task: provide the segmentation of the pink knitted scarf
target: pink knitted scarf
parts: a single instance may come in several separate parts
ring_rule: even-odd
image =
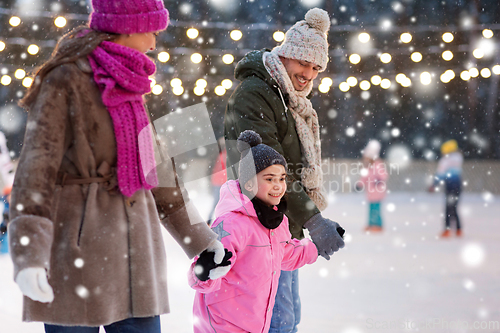
[[[155,65],[147,56],[131,48],[107,41],[103,41],[88,57],[94,74],[94,79],[101,92],[103,102],[111,116],[114,128],[117,147],[117,171],[118,185],[122,194],[130,198],[140,188],[149,189],[154,188],[158,183],[155,167],[153,143],[149,125],[149,120],[143,102],[143,95],[151,91],[149,76],[155,72]],[[145,176],[144,170],[154,170]],[[147,135],[144,135],[142,131],[147,131]]]

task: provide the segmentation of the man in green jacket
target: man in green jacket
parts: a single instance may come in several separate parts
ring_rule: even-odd
[[[298,22],[287,31],[284,42],[271,51],[267,50],[251,51],[236,65],[235,78],[241,81],[228,101],[224,122],[227,154],[228,177],[236,179],[240,154],[236,147],[236,140],[242,131],[250,129],[256,131],[262,137],[263,143],[275,149],[287,159],[290,179],[286,198],[288,205],[286,214],[289,218],[290,228],[293,238],[304,238],[303,229],[307,229],[321,256],[329,260],[330,256],[344,246],[342,237],[344,230],[335,222],[323,217],[320,211],[327,207],[327,199],[322,187],[321,156],[318,117],[308,97],[313,87],[313,81],[319,73],[325,70],[328,60],[327,32],[330,26],[330,20],[327,12],[317,8],[307,11],[304,20]],[[296,332],[300,317],[300,302],[298,290],[298,271],[288,272],[282,271],[275,305],[273,311],[270,333],[283,332]]]

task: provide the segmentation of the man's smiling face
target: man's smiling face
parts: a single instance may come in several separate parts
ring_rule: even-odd
[[[281,60],[291,80],[294,87],[297,91],[303,91],[306,87],[308,83],[314,80],[317,76],[320,70],[320,66],[314,64],[306,61],[280,57]]]

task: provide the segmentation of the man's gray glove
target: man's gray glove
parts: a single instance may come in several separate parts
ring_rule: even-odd
[[[337,223],[325,218],[319,213],[309,219],[304,225],[308,230],[313,242],[316,246],[319,254],[326,259],[329,260],[332,254],[345,246],[343,235],[346,231]]]

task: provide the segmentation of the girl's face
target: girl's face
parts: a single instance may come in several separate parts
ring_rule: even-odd
[[[287,188],[286,183],[286,171],[283,165],[277,164],[268,167],[257,174],[255,178],[249,181],[245,185],[245,189],[255,195],[259,199],[268,205],[273,206],[279,204],[281,199],[285,193]]]
[[[137,33],[126,35],[120,35],[114,42],[118,44],[132,48],[142,53],[146,53],[155,49],[156,45],[156,37],[158,34],[158,32],[148,32],[144,33]]]

